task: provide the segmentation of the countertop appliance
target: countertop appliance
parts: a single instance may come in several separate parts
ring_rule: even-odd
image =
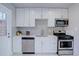
[[[26,31],[26,35],[30,35],[30,31]]]
[[[69,23],[69,21],[70,20],[66,19],[61,18],[63,19],[60,18],[56,18],[55,21],[55,26],[58,27],[67,27]]]
[[[25,54],[34,54],[35,52],[35,40],[34,39],[36,38],[32,37],[22,37],[22,53]]]
[[[20,31],[16,31],[16,36],[18,36],[22,35],[22,32]]]
[[[60,55],[73,55],[73,48],[74,44],[73,46],[74,42],[74,37],[70,35],[67,35],[65,31],[61,30],[57,30],[52,33],[56,36],[57,36],[58,39],[57,44],[57,54]]]

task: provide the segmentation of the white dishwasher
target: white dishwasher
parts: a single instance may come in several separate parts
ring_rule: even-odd
[[[34,54],[35,52],[35,38],[33,37],[22,37],[22,53],[25,54]]]

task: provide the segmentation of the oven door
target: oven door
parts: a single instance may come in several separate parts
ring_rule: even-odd
[[[58,48],[61,49],[73,49],[73,40],[59,40],[59,44]]]

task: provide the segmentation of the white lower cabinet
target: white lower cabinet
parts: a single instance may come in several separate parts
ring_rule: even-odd
[[[49,53],[56,53],[57,51],[57,39],[56,38],[48,37],[35,37],[35,52],[36,54]],[[13,39],[13,53],[21,54],[22,52],[22,41],[20,36],[15,36]]]
[[[35,41],[35,53],[42,53],[41,49],[42,50],[41,42],[42,43],[40,38],[37,38],[36,36]]]
[[[15,36],[13,39],[13,53],[21,54],[22,52],[22,41],[20,36]]]
[[[53,49],[51,48],[54,46],[51,46],[52,42],[52,40],[50,39],[43,39],[42,42],[42,46],[43,44],[42,49],[42,53],[51,53]]]
[[[54,42],[53,41],[55,40],[49,39],[45,39],[47,40],[43,39],[43,48],[42,46],[43,51],[42,49],[43,53],[53,53],[57,51],[55,51],[56,47],[54,47]],[[55,44],[56,46],[56,43]]]
[[[49,38],[51,37],[37,37],[35,40],[35,53],[56,53],[57,51],[57,40],[55,39]]]

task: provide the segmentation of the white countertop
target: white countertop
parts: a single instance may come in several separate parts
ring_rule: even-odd
[[[31,35],[21,35],[16,37],[57,37],[53,35],[44,36],[41,36]]]
[[[36,37],[33,35],[21,35],[19,36],[15,36],[18,37]]]
[[[52,38],[50,39],[54,38],[52,39],[57,39],[57,37],[53,35],[44,36],[40,36],[30,35],[22,35],[18,36],[14,36],[14,40],[16,38],[26,37],[30,37],[41,38],[46,38],[44,39],[48,38]]]

